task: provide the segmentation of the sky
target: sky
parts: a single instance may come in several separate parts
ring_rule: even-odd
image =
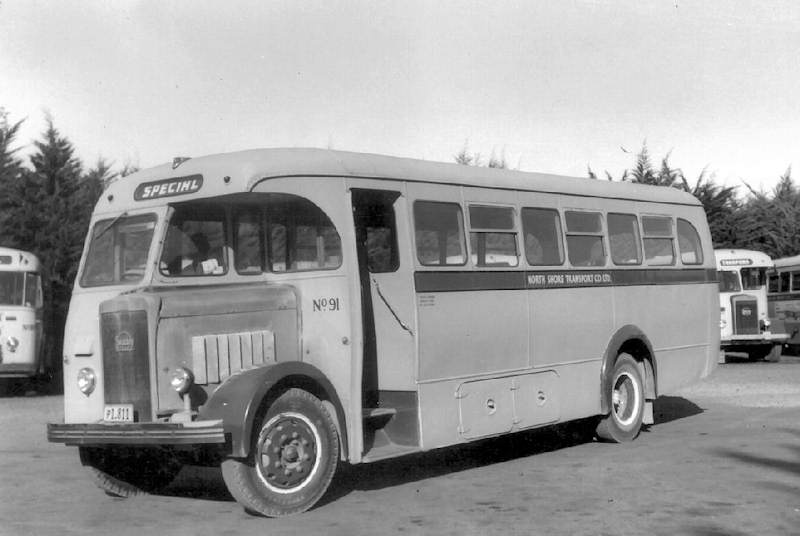
[[[25,118],[18,140],[23,155],[43,131],[47,112],[87,167],[103,158],[119,167],[127,163],[144,168],[170,161],[176,156],[192,156],[263,147],[319,147],[450,162],[463,147],[487,160],[493,155],[519,170],[586,176],[587,168],[619,178],[645,143],[657,166],[666,154],[693,184],[704,169],[720,183],[770,190],[790,165],[800,166],[800,2],[731,0],[387,1],[112,1],[0,0],[0,104],[12,122]]]

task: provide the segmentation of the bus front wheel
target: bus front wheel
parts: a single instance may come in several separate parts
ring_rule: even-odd
[[[333,477],[339,458],[339,444],[337,430],[332,418],[318,398],[304,390],[294,388],[288,390],[275,400],[267,411],[257,432],[251,454],[247,459],[228,458],[222,464],[222,476],[232,496],[250,513],[273,517],[299,513],[311,508],[325,493]]]
[[[618,357],[615,363],[608,389],[604,394],[607,398],[610,413],[601,420],[597,427],[596,432],[599,439],[614,442],[625,442],[633,440],[639,434],[642,424],[644,408],[644,384],[639,366],[631,355],[622,352]]]

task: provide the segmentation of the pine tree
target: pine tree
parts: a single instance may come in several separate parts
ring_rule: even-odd
[[[0,245],[11,247],[20,247],[21,244],[10,230],[14,225],[14,201],[23,170],[21,161],[16,154],[19,149],[14,147],[18,133],[23,121],[21,120],[13,124],[8,123],[8,113],[0,107]]]

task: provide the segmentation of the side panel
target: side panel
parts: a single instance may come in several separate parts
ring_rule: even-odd
[[[524,369],[530,366],[528,346],[528,315],[526,294],[517,290],[501,290],[510,281],[522,281],[524,272],[522,261],[517,268],[481,269],[479,273],[468,271],[472,268],[470,263],[460,267],[425,267],[417,261],[416,286],[419,316],[419,381],[431,381]],[[416,200],[453,202],[458,199],[459,189],[455,187],[409,184],[410,212]],[[465,202],[508,206],[515,206],[516,195],[510,192],[494,191],[482,191],[478,193],[470,189],[464,189]]]

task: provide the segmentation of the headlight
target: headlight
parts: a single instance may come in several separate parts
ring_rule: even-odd
[[[193,384],[193,375],[191,371],[183,367],[177,367],[171,372],[170,384],[174,390],[181,394],[187,393]]]
[[[720,328],[723,329],[726,327],[727,323],[725,318],[725,314],[726,310],[724,307],[720,307]]]
[[[9,336],[6,343],[9,351],[10,352],[14,353],[17,349],[19,345],[19,341],[16,337],[12,336]]]
[[[77,376],[77,384],[79,389],[84,395],[89,396],[94,391],[96,384],[96,375],[93,369],[85,366],[84,368],[80,369]]]

